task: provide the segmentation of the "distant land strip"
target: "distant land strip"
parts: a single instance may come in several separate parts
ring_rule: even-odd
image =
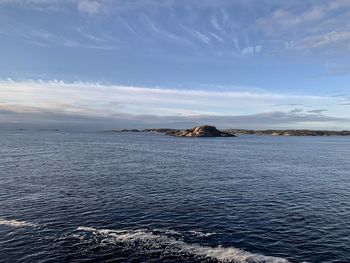
[[[248,135],[271,136],[350,136],[350,131],[346,130],[341,131],[319,130],[295,129],[278,130],[274,129],[262,130],[238,129],[224,129],[220,131],[226,134],[235,135]],[[142,129],[144,130],[133,129],[107,130],[104,132],[145,132],[164,133],[162,134],[177,136],[177,134],[181,134],[181,132],[185,131],[189,131],[192,129],[187,129],[183,130],[179,129],[163,128],[152,128],[148,129]]]

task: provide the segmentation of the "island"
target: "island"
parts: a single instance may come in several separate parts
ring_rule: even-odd
[[[224,132],[232,134],[243,135],[258,135],[279,136],[350,136],[350,131],[338,131],[316,130],[295,130],[291,129],[287,130],[255,130],[235,129],[228,129],[224,130]]]
[[[200,126],[192,128],[193,129],[178,130],[166,132],[167,135],[179,137],[237,137],[233,134],[229,133],[218,130],[216,127],[207,125],[203,125],[205,126]]]
[[[278,129],[259,130],[239,129],[228,129],[218,130],[215,126],[207,125],[199,126],[189,129],[160,128],[150,128],[141,130],[133,129],[117,129],[107,130],[103,132],[128,132],[159,133],[172,136],[179,137],[235,137],[238,135],[245,135],[268,136],[350,136],[350,131],[346,130],[340,131],[318,130],[296,129],[284,129],[286,130]]]

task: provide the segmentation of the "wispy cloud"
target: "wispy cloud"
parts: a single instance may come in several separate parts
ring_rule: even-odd
[[[113,28],[105,29],[116,35],[126,34],[120,37],[136,44],[142,39],[145,49],[153,49],[166,47],[170,49],[177,45],[184,49],[190,45],[206,53],[220,54],[239,56],[264,52],[273,54],[277,51],[296,52],[317,52],[331,46],[336,53],[349,52],[348,44],[350,28],[347,22],[350,16],[350,2],[345,0],[323,1],[272,1],[266,0],[254,1],[201,1],[195,0],[185,1],[163,0],[165,1],[147,0],[126,1],[116,0],[68,0],[64,1],[52,0],[0,0],[0,5],[13,5],[21,8],[47,10],[60,10],[68,15],[77,12],[82,15],[81,20],[86,22],[93,18],[104,18],[95,23],[106,22],[114,24]],[[235,16],[229,15],[235,12]]]
[[[260,17],[256,19],[256,28],[265,34],[265,38],[271,37],[285,41],[286,45],[286,49],[293,49],[297,51],[306,51],[310,53],[315,50],[318,51],[323,48],[333,47],[333,53],[340,53],[344,52],[344,48],[348,49],[347,45],[339,46],[340,43],[345,42],[349,39],[349,35],[350,29],[347,23],[343,23],[350,17],[350,1],[337,0],[333,1],[320,1],[316,3],[310,4],[301,5],[297,3],[290,5],[280,5],[272,14],[268,14],[264,17]]]
[[[114,50],[120,48],[122,42],[111,39],[104,40],[93,35],[93,34],[79,30],[80,37],[68,35],[59,35],[41,28],[27,28],[26,32],[20,33],[19,31],[19,35],[28,43],[39,46],[44,47],[57,47],[78,48],[91,49],[110,50]],[[82,36],[85,39],[81,39]]]

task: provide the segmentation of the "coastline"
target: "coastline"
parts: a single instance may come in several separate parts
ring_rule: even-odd
[[[341,131],[323,130],[294,129],[268,129],[264,130],[256,129],[237,129],[231,128],[233,129],[218,129],[221,133],[232,135],[226,137],[232,137],[242,135],[270,136],[288,136],[301,137],[301,136],[305,137],[328,136],[326,137],[333,136],[350,136],[350,131],[346,130]],[[142,130],[134,129],[118,129],[106,130],[102,132],[111,132],[122,133],[129,132],[156,133],[174,136],[178,136],[178,134],[184,133],[185,131],[189,131],[192,129],[187,129],[181,130],[183,129],[163,128],[150,128],[146,129],[140,129]],[[180,137],[214,137],[212,136],[179,136]]]

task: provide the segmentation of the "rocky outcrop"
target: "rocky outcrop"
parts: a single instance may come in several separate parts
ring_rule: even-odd
[[[102,132],[113,133],[129,132],[141,132],[137,129],[120,129],[122,130],[118,129],[114,129],[110,130],[106,130]]]
[[[176,129],[162,128],[151,128],[149,129],[145,129],[141,131],[143,132],[147,132],[162,133],[168,133],[172,132],[177,131]]]
[[[181,130],[172,131],[165,133],[168,135],[180,137],[235,137],[235,135],[224,132],[218,130],[213,126],[205,125],[203,126],[195,127],[191,129]]]
[[[121,130],[119,131],[121,132],[141,132],[137,129],[123,129]]]

